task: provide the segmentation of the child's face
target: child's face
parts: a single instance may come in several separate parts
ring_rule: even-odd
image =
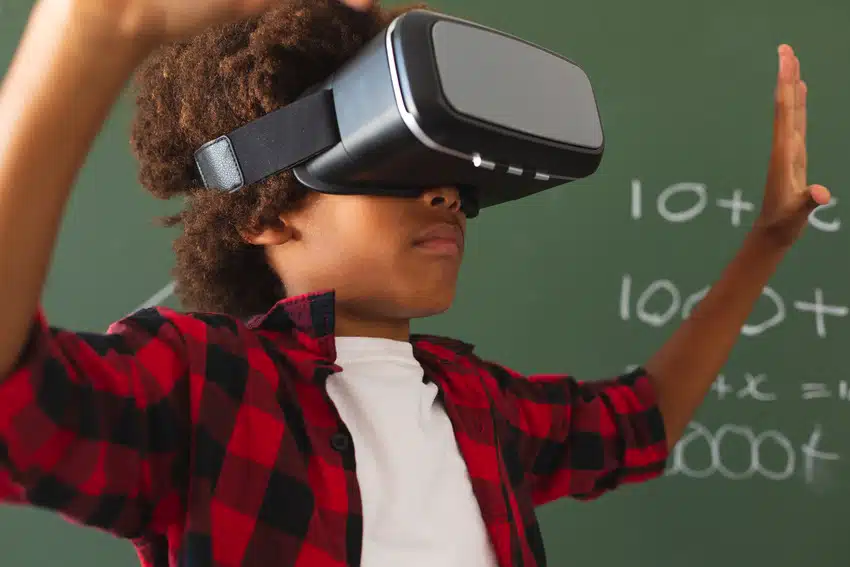
[[[336,290],[337,310],[341,317],[347,314],[363,319],[404,320],[436,314],[448,309],[454,297],[457,278],[463,254],[463,240],[466,224],[458,192],[452,188],[437,188],[425,192],[418,198],[385,197],[310,193],[303,208],[281,217],[285,227],[268,249],[270,262],[283,281],[289,296],[332,288]],[[423,243],[429,232],[432,237]]]

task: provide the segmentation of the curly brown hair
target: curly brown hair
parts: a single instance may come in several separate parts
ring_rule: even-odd
[[[190,40],[166,45],[148,58],[135,73],[134,81],[137,109],[131,128],[131,147],[140,164],[139,181],[157,198],[168,199],[183,193],[187,198],[183,211],[164,220],[167,226],[182,224],[184,232],[173,242],[177,261],[174,270],[178,296],[187,308],[246,317],[265,311],[286,294],[283,284],[267,263],[263,247],[246,243],[240,234],[274,222],[280,213],[297,206],[307,191],[290,172],[279,173],[232,194],[206,189],[195,179],[193,153],[202,144],[291,102],[304,90],[329,76],[386,26],[397,15],[423,4],[388,10],[375,3],[369,11],[359,13],[334,0],[289,0],[260,16],[239,23],[211,28]]]

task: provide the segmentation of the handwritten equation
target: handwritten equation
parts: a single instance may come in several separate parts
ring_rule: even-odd
[[[636,320],[650,327],[663,327],[672,322],[676,322],[686,319],[699,301],[708,293],[710,286],[706,285],[695,291],[684,291],[670,279],[659,279],[644,283],[636,284],[631,274],[624,274],[621,279],[619,299],[619,316],[622,321]],[[811,324],[816,337],[826,338],[828,334],[828,321],[846,318],[850,310],[848,306],[826,301],[825,292],[820,288],[813,289],[811,298],[799,298],[789,302],[781,296],[777,290],[770,286],[764,286],[759,303],[767,306],[767,313],[752,317],[741,329],[742,336],[753,337],[761,335],[785,322],[789,315],[789,310],[796,316],[811,318]]]
[[[690,222],[705,213],[710,205],[728,213],[731,227],[741,227],[746,216],[752,218],[758,211],[758,204],[745,200],[741,189],[734,189],[713,201],[709,199],[707,184],[695,182],[678,182],[670,185],[661,190],[653,200],[653,211],[665,221],[676,224]],[[819,207],[809,215],[809,225],[816,230],[829,233],[837,232],[842,228],[841,220],[836,214],[835,209],[840,201],[834,196],[829,204]],[[631,196],[630,211],[632,220],[644,219],[647,199],[644,194],[642,181],[634,178],[631,183]]]
[[[829,467],[841,458],[835,446],[837,439],[832,438],[828,444],[822,423],[812,424],[805,435],[795,436],[776,429],[759,430],[748,424],[724,423],[713,429],[693,420],[671,453],[666,475],[694,479],[718,478],[733,481],[760,479],[772,481],[801,481],[806,485],[819,485],[820,479],[830,476]],[[640,179],[632,179],[628,212],[632,220],[638,222],[653,217],[674,225],[690,223],[705,215],[723,215],[732,227],[750,226],[761,204],[747,200],[740,188],[710,192],[706,183],[681,182],[647,191]],[[727,370],[715,378],[706,400],[721,407],[748,409],[753,404],[769,404],[782,400],[792,400],[821,408],[850,403],[850,375],[822,380],[818,375],[771,377],[765,372]],[[759,337],[788,324],[807,331],[814,337],[825,340],[838,326],[848,324],[849,306],[830,296],[823,287],[814,287],[808,292],[789,297],[777,283],[764,287],[754,310],[741,329],[742,338]],[[619,282],[617,315],[620,322],[654,328],[676,327],[688,317],[710,290],[710,285],[683,286],[670,276],[641,279],[625,271]],[[838,233],[842,227],[837,198],[829,204],[818,208],[809,215],[809,227],[823,233]],[[799,429],[798,420],[794,420],[794,431]]]
[[[850,378],[827,381],[811,381],[807,379],[790,383],[787,378],[781,381],[781,385],[773,386],[766,373],[758,373],[744,372],[737,376],[733,377],[728,373],[718,375],[710,388],[709,399],[719,401],[734,400],[760,402],[771,402],[790,397],[801,401],[812,400],[831,400],[850,403]],[[626,373],[634,370],[638,365],[631,364],[625,367]]]
[[[825,463],[839,460],[839,455],[822,447],[822,430],[820,425],[815,425],[805,440],[793,441],[785,434],[777,430],[756,431],[747,425],[725,424],[712,431],[698,422],[691,422],[686,432],[673,450],[665,474],[669,476],[679,475],[693,479],[705,479],[716,476],[729,480],[739,481],[759,478],[774,481],[786,481],[799,476],[807,485],[818,481],[818,473]]]

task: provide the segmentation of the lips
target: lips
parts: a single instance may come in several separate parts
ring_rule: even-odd
[[[462,229],[459,225],[452,223],[439,223],[429,227],[419,234],[414,241],[415,247],[441,254],[457,254],[463,249],[464,237]]]

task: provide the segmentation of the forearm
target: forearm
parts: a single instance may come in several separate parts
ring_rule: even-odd
[[[750,233],[738,253],[715,284],[688,318],[645,366],[654,384],[666,428],[668,445],[675,445],[725,363],[755,303],[787,250],[768,235],[756,230]]]
[[[107,30],[94,29],[74,13],[70,0],[43,0],[34,7],[29,24],[0,89],[0,197],[0,311],[3,315],[3,325],[0,329],[0,378],[8,373],[25,341],[43,286],[66,202],[76,177],[97,134],[135,66],[144,56],[142,50],[123,41],[109,42]]]

